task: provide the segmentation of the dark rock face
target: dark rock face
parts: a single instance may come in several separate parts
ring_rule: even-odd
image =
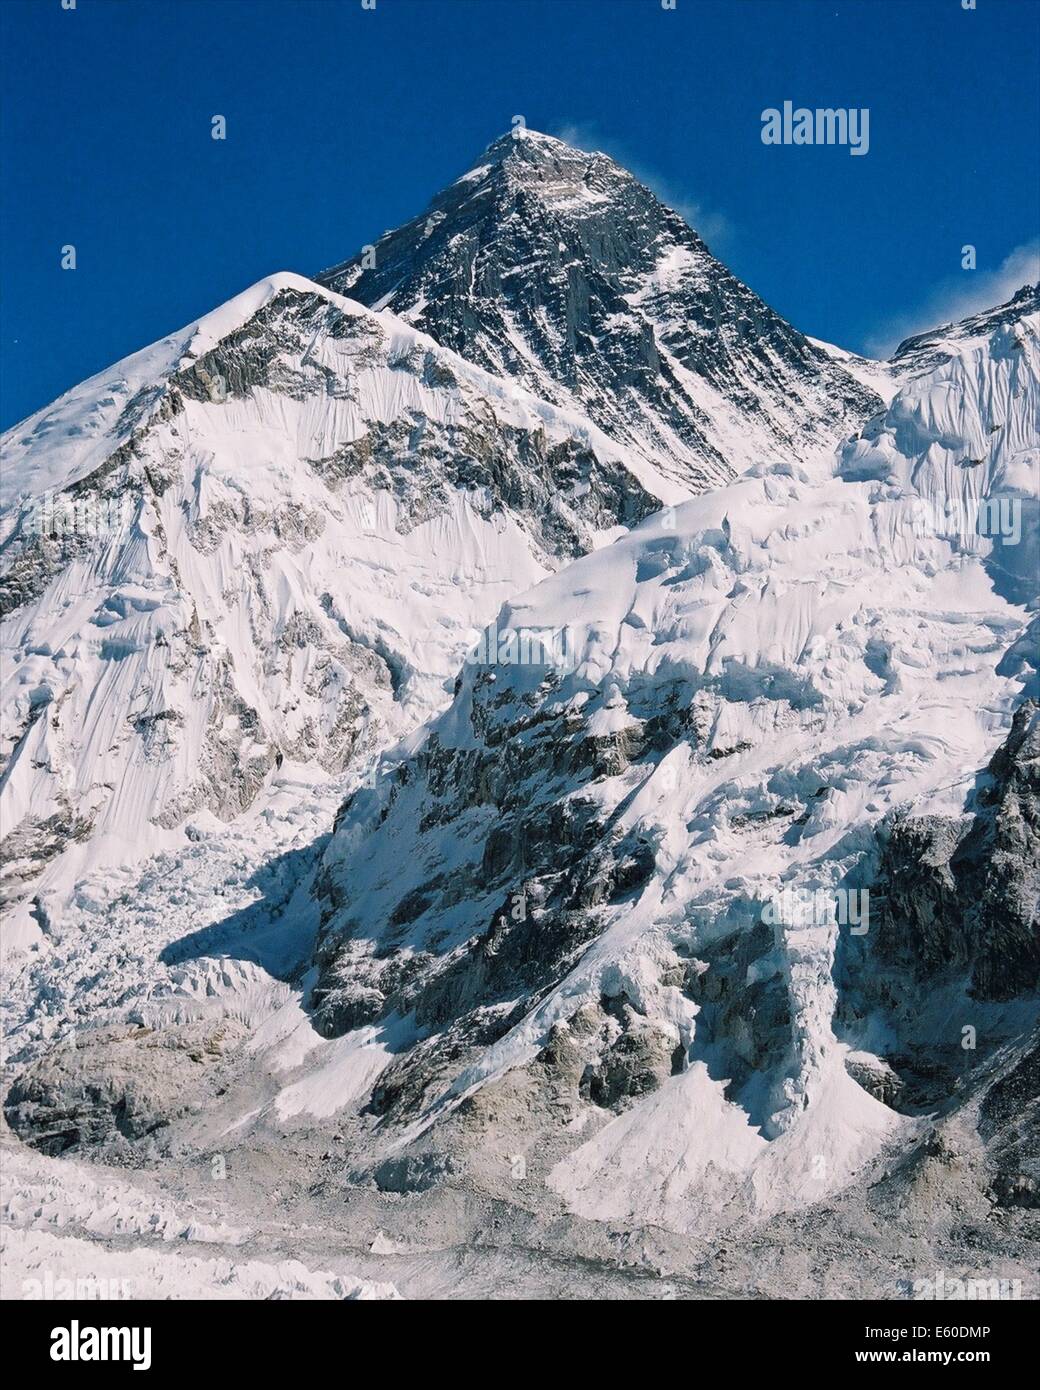
[[[595,797],[594,782],[621,770],[643,745],[631,729],[609,737],[589,737],[574,710],[541,708],[533,693],[500,688],[491,669],[477,666],[466,672],[469,736],[458,742],[434,730],[424,746],[378,788],[361,790],[341,809],[329,857],[316,885],[324,909],[316,956],[320,974],[311,999],[317,1027],[328,1036],[396,1018],[410,1018],[419,1036],[382,1074],[369,1108],[376,1113],[415,1113],[436,1081],[449,1081],[472,1051],[497,1041],[562,979],[605,928],[641,891],[655,869],[655,847],[637,833],[623,830]],[[597,1021],[582,1086],[587,1097],[606,1107],[653,1087],[672,1070],[675,1039],[641,1018],[627,1001],[618,1000]],[[411,842],[407,863],[397,882],[371,881],[367,870],[380,856],[363,838],[368,833],[383,843]],[[556,673],[545,670],[539,689],[543,695],[558,682]],[[353,843],[363,844],[358,859],[350,855]]]
[[[980,1107],[978,1129],[992,1156],[995,1168],[991,1191],[993,1199],[1002,1207],[1040,1208],[1040,1031],[1037,1031],[1018,1060],[988,1089]]]
[[[5,1098],[4,1109],[9,1125],[26,1143],[54,1156],[74,1149],[103,1146],[117,1153],[123,1141],[134,1143],[162,1129],[212,1095],[224,1054],[246,1035],[245,1025],[226,1019],[217,1024],[193,1023],[156,1031],[143,1027],[110,1028],[78,1034],[76,1046],[57,1046],[20,1074]]]
[[[1040,987],[1040,705],[1030,700],[1016,711],[1011,734],[988,765],[993,784],[980,793],[981,806],[973,827],[954,859],[968,922],[968,934],[974,945],[973,992],[983,999],[1007,999]]]
[[[1040,706],[1028,699],[1016,711],[1009,736],[992,758],[975,793],[971,812],[958,819],[906,816],[883,828],[871,901],[872,927],[866,937],[843,939],[834,969],[840,998],[835,1029],[848,1040],[884,1057],[876,1072],[855,1078],[887,1103],[914,1113],[948,1103],[985,1059],[1017,1030],[1001,1019],[1035,1010],[1040,989]],[[885,1044],[876,1044],[880,1020]]]
[[[883,907],[876,946],[885,957],[903,963],[921,980],[947,970],[969,972],[971,996],[984,1000],[1006,1000],[1040,987],[1040,706],[1029,700],[1017,709],[1009,736],[988,765],[986,782],[977,793],[977,810],[972,820],[908,819],[893,826],[881,856]]]
[[[878,409],[880,402],[731,275],[680,217],[613,161],[532,132],[504,136],[489,147],[475,169],[435,197],[426,213],[379,240],[372,255],[357,257],[323,273],[318,281],[372,307],[389,308],[468,360],[521,383],[546,400],[575,404],[615,439],[631,445],[695,490],[718,484],[752,461],[784,449],[790,457],[819,441],[820,433],[854,428]]]
[[[496,812],[486,836],[473,840],[480,855],[463,871],[433,876],[417,888],[408,888],[396,903],[376,943],[362,911],[338,912],[342,896],[335,873],[328,873],[318,886],[330,905],[317,956],[323,972],[312,996],[319,1028],[330,1036],[388,1016],[413,1012],[420,1028],[441,1029],[468,1015],[465,1028],[487,1036],[493,1014],[519,998],[531,1001],[554,984],[601,929],[605,912],[644,885],[654,866],[652,847],[636,838],[612,832],[592,802],[577,796],[554,801],[568,759],[555,756],[551,725],[543,725],[529,742],[522,727],[502,752],[444,748],[434,739],[408,767],[409,786],[395,787],[387,814],[391,824],[404,823],[421,801],[427,841],[433,844],[471,813]],[[454,910],[465,917],[474,903],[487,904],[484,928],[457,946],[429,934],[424,924]]]
[[[968,966],[970,947],[951,860],[963,840],[967,823],[947,820],[906,818],[892,826],[881,857],[882,884],[875,891],[883,894],[884,913],[877,927],[876,945],[882,957],[904,966],[920,980],[951,967],[963,972]]]

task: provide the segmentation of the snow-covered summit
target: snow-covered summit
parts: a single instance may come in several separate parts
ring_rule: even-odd
[[[318,288],[303,277],[284,271],[259,281],[189,325],[132,354],[70,389],[56,400],[5,431],[0,441],[6,462],[0,480],[0,504],[10,525],[16,516],[8,510],[14,502],[77,483],[92,472],[113,449],[124,443],[157,401],[166,378],[240,326],[281,290],[304,287],[312,293]]]
[[[963,348],[971,344],[984,342],[994,330],[1004,325],[1016,323],[1040,312],[1040,286],[1025,284],[1009,300],[955,322],[945,324],[908,338],[901,342],[892,355],[891,362],[898,370],[918,374],[931,371],[943,361],[952,358]]]

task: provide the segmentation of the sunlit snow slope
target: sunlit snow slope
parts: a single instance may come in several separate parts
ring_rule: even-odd
[[[507,597],[655,509],[677,491],[637,459],[633,465],[591,425],[471,366],[389,315],[380,315],[287,273],[262,282],[182,332],[114,366],[7,433],[3,440],[3,744],[0,765],[0,811],[13,939],[31,931],[30,910],[46,929],[49,900],[92,864],[123,861],[161,849],[187,817],[209,813],[225,821],[251,804],[285,760],[334,774],[430,715],[449,699],[451,679],[480,628]]]

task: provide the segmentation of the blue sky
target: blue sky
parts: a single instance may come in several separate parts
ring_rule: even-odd
[[[953,0],[682,0],[669,12],[656,0],[378,0],[373,12],[356,0],[79,0],[70,12],[57,0],[4,0],[0,7],[4,96],[1,356],[2,424],[10,424],[116,359],[172,331],[274,270],[313,274],[415,214],[520,113],[530,126],[611,152],[692,217],[718,256],[802,330],[856,349],[877,349],[904,333],[1001,297],[1027,274],[1040,226],[1038,0],[978,0],[974,11]],[[772,147],[761,143],[761,111],[789,99],[804,106],[869,107],[871,149],[861,158],[840,147]],[[76,245],[77,269],[60,269],[60,247]],[[978,270],[960,269],[965,243],[977,246]],[[227,141],[211,140],[212,115],[226,116]]]

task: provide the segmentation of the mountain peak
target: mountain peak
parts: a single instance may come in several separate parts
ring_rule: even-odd
[[[574,154],[581,152],[560,138],[535,130],[527,126],[514,126],[493,140],[485,152],[485,156],[494,153],[499,159],[521,150],[550,152],[559,151]]]
[[[1015,324],[1020,320],[1040,310],[1040,285],[1023,284],[1007,301],[980,310],[956,321],[948,322],[904,339],[892,354],[891,362],[920,374],[956,354],[966,342],[987,337],[995,330]]]
[[[321,273],[319,282],[377,309],[386,308],[493,374],[517,380],[542,399],[578,410],[683,487],[695,492],[724,481],[755,462],[817,454],[829,438],[861,423],[882,403],[775,313],[719,263],[684,219],[607,155],[582,151],[542,132],[519,127],[496,138],[475,166],[432,199],[425,213],[379,239],[374,249]]]
[[[556,137],[518,125],[491,142],[473,166],[432,202],[433,209],[451,196],[453,190],[465,188],[469,197],[483,196],[491,184],[499,197],[507,199],[521,190],[536,197],[544,207],[579,213],[583,202],[593,206],[625,185],[639,186],[630,174],[602,153],[581,150]],[[641,189],[647,201],[657,202],[650,190]]]

